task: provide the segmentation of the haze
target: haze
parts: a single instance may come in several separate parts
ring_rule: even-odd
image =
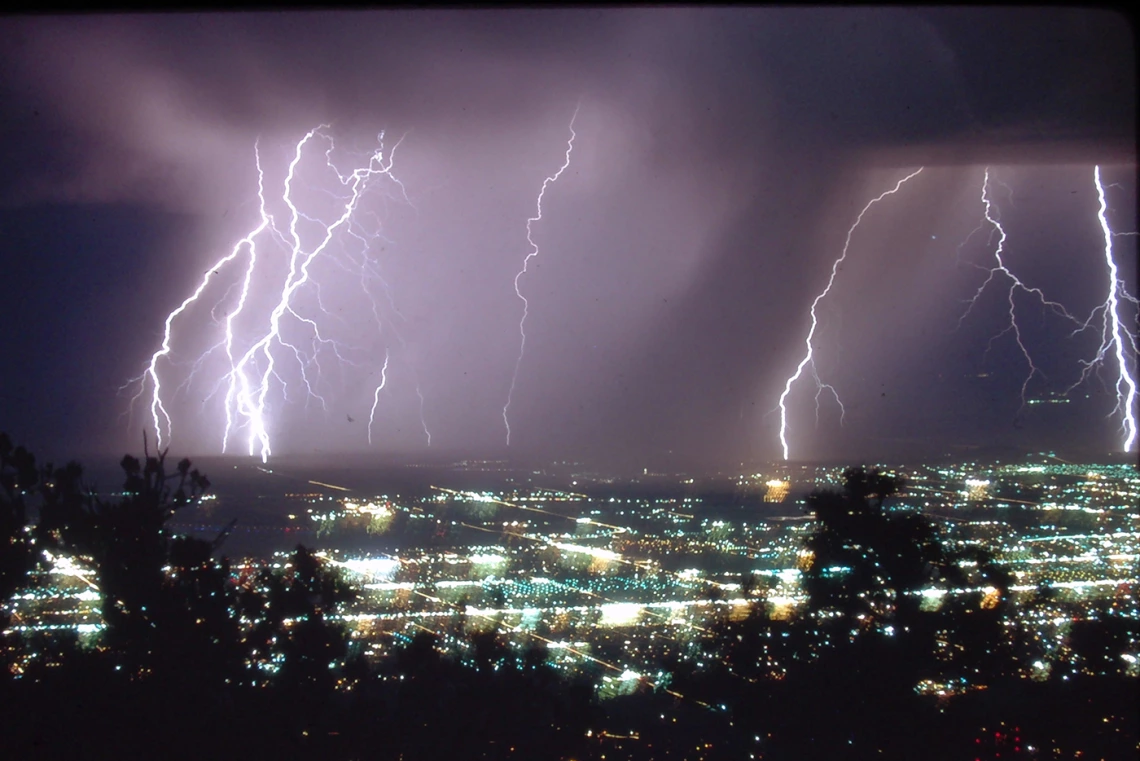
[[[0,106],[5,153],[0,160],[0,231],[6,246],[0,317],[0,428],[46,455],[113,454],[139,447],[147,400],[128,415],[132,389],[120,390],[161,346],[164,320],[258,219],[256,143],[268,183],[279,192],[298,140],[322,122],[346,156],[368,156],[382,130],[404,192],[391,185],[360,208],[384,235],[372,247],[389,294],[380,299],[383,323],[399,327],[401,341],[379,332],[357,272],[315,269],[330,327],[358,364],[337,368],[330,354],[320,355],[324,404],[273,391],[273,452],[571,459],[631,464],[667,456],[677,465],[779,458],[777,397],[802,354],[811,301],[821,290],[860,208],[920,165],[925,171],[865,216],[821,316],[817,368],[846,404],[846,417],[809,382],[790,398],[794,458],[874,457],[986,445],[1120,449],[1110,366],[1063,405],[1023,406],[1019,393],[1027,368],[1004,337],[1002,290],[987,294],[958,328],[966,300],[981,286],[993,238],[979,232],[983,170],[992,167],[1011,268],[1083,318],[1102,301],[1107,284],[1093,165],[1105,173],[1114,232],[1136,232],[1135,63],[1133,34],[1122,15],[1074,9],[643,9],[25,17],[0,20]],[[1041,370],[1029,395],[1045,399],[1073,384],[1097,342],[1026,303],[1022,328]],[[220,454],[222,396],[205,401],[217,378],[206,371],[169,402],[172,452]],[[236,278],[224,273],[199,308],[186,314],[165,376],[173,390],[216,339],[217,312]],[[540,251],[519,283],[530,304],[507,445],[502,412],[518,353],[522,305],[512,284],[529,250],[526,227],[544,180],[562,165],[576,107],[571,165],[546,191],[532,237]],[[1114,251],[1129,292],[1136,295],[1135,237],[1120,236]],[[391,355],[382,398],[375,393],[386,349]],[[313,204],[322,192],[313,174],[302,191]],[[378,397],[370,444],[366,424]]]

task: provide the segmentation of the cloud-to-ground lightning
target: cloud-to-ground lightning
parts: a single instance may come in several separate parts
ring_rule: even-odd
[[[1128,331],[1121,317],[1121,299],[1136,304],[1137,300],[1127,292],[1113,255],[1113,233],[1107,220],[1107,199],[1098,164],[1094,169],[1094,179],[1099,201],[1098,219],[1104,240],[1103,252],[1108,273],[1108,292],[1105,302],[1095,307],[1088,319],[1074,331],[1075,335],[1089,328],[1099,314],[1101,318],[1101,341],[1093,359],[1081,362],[1083,368],[1079,380],[1068,389],[1068,392],[1086,380],[1093,369],[1104,364],[1110,352],[1116,363],[1116,377],[1113,385],[1117,402],[1110,414],[1120,414],[1124,451],[1131,451],[1137,440],[1136,404],[1137,384],[1129,367],[1128,355],[1130,350],[1134,368],[1138,354],[1136,336]]]
[[[375,414],[379,401],[379,396],[381,391],[385,387],[387,380],[387,371],[389,360],[389,355],[386,350],[383,366],[381,368],[381,380],[374,392],[373,399],[373,404],[370,412],[368,428],[368,440],[370,445],[372,442],[372,429],[374,422]]]
[[[1106,365],[1110,356],[1115,360],[1116,376],[1113,384],[1116,403],[1109,415],[1120,414],[1124,449],[1129,452],[1137,440],[1135,409],[1138,386],[1128,365],[1135,364],[1137,355],[1137,336],[1127,329],[1121,315],[1122,301],[1139,304],[1126,289],[1113,255],[1113,239],[1117,234],[1111,230],[1106,217],[1107,203],[1105,188],[1100,177],[1100,166],[1095,166],[1093,173],[1099,201],[1098,220],[1104,239],[1103,250],[1108,277],[1108,293],[1104,302],[1094,307],[1087,320],[1082,321],[1075,317],[1060,303],[1047,298],[1039,288],[1028,286],[1013,273],[1003,258],[1007,236],[990,193],[990,181],[1000,183],[1013,197],[1009,186],[992,177],[989,168],[985,170],[982,187],[984,221],[970,236],[987,226],[999,237],[993,254],[996,264],[992,267],[974,266],[988,274],[973,296],[958,322],[959,328],[986,288],[999,276],[1007,281],[1008,324],[988,341],[987,352],[991,349],[995,341],[1008,333],[1012,333],[1018,348],[1030,369],[1021,386],[1021,402],[1025,405],[1028,385],[1035,375],[1044,375],[1034,362],[1024,341],[1017,317],[1015,296],[1019,292],[1034,297],[1042,307],[1076,325],[1070,337],[1083,333],[1100,320],[1100,342],[1091,360],[1081,360],[1082,370],[1078,379],[1064,391],[1066,395],[1085,382],[1093,371]]]
[[[264,186],[264,174],[260,162],[260,155],[255,146],[258,174],[258,193],[260,201],[260,223],[237,243],[231,251],[209,267],[195,291],[182,302],[180,306],[169,314],[165,321],[163,338],[160,349],[153,354],[142,377],[138,379],[140,383],[138,392],[132,400],[132,405],[146,391],[146,380],[150,381],[152,389],[150,407],[151,417],[155,430],[157,446],[162,450],[164,422],[168,439],[172,431],[172,420],[162,401],[162,388],[157,369],[159,360],[171,354],[172,328],[175,320],[202,296],[212,277],[230,262],[237,258],[244,248],[249,250],[249,264],[243,284],[240,300],[236,309],[227,316],[225,346],[232,359],[232,324],[234,316],[241,311],[246,299],[253,270],[256,261],[255,238],[271,225],[271,221],[265,209]],[[227,434],[230,425],[227,420]],[[227,408],[227,419],[230,414]]]
[[[893,187],[871,200],[861,211],[847,233],[846,238],[841,254],[834,262],[826,286],[813,301],[810,310],[811,325],[805,341],[806,351],[793,374],[787,379],[783,392],[779,398],[780,420],[780,438],[784,460],[789,460],[789,446],[787,438],[787,412],[786,401],[796,380],[800,378],[806,368],[811,364],[811,371],[817,385],[817,401],[824,388],[830,390],[842,410],[843,406],[834,388],[819,378],[814,361],[814,339],[818,323],[816,311],[818,305],[826,297],[833,287],[839,268],[847,256],[853,234],[870,208],[885,198],[898,192],[903,185],[923,171],[921,167],[898,181]]]
[[[214,279],[232,279],[220,300],[210,309],[214,325],[222,329],[222,338],[197,359],[185,386],[215,350],[224,349],[225,366],[204,403],[225,388],[219,435],[223,453],[236,433],[245,432],[248,453],[266,459],[273,453],[270,414],[280,411],[269,395],[278,386],[286,404],[290,399],[290,386],[300,386],[306,402],[315,398],[327,412],[327,400],[319,389],[322,351],[334,358],[340,366],[376,365],[373,354],[334,337],[333,324],[347,322],[327,309],[320,279],[314,274],[314,264],[327,259],[349,273],[345,260],[357,267],[363,292],[370,301],[378,332],[382,328],[379,304],[367,283],[380,279],[393,312],[399,316],[368,243],[381,235],[363,227],[361,206],[366,195],[381,178],[393,183],[407,202],[405,187],[391,172],[398,143],[386,152],[383,132],[378,137],[379,145],[362,164],[344,174],[332,160],[336,146],[327,124],[308,131],[295,145],[279,197],[287,222],[282,230],[270,209],[260,145],[255,143],[260,204],[257,224],[225,255],[208,268],[194,291],[166,317],[161,345],[148,361],[132,404],[149,392],[150,420],[160,447],[173,437],[173,422],[161,377],[166,365],[174,365],[175,326],[205,295]],[[312,177],[301,181],[302,162],[313,152],[310,147],[323,142],[322,187],[312,187]],[[372,423],[381,388],[386,384],[389,352],[386,348],[381,383],[374,393],[367,438],[372,441]],[[237,301],[219,320],[218,306],[238,291]],[[270,309],[265,314],[264,293],[255,298],[254,291],[268,288]],[[244,267],[237,273],[230,271],[244,254]],[[287,381],[285,375],[295,362],[296,378]],[[283,282],[273,268],[281,269],[283,262],[287,267]],[[423,396],[417,384],[421,418],[423,423]],[[393,323],[389,323],[403,346],[405,342]],[[316,302],[316,309],[306,309],[305,300]],[[260,327],[246,325],[252,318]]]
[[[1062,304],[1047,298],[1039,288],[1028,286],[1009,269],[1003,258],[1007,234],[1000,220],[1000,216],[990,195],[991,170],[987,167],[984,173],[981,198],[984,209],[984,220],[999,237],[993,255],[996,264],[992,267],[975,266],[987,272],[987,276],[968,301],[967,306],[957,323],[959,328],[990,283],[1000,276],[1007,280],[1008,325],[990,339],[987,346],[987,353],[996,340],[1011,332],[1018,348],[1030,369],[1023,381],[1020,393],[1022,407],[1027,403],[1026,392],[1033,377],[1043,374],[1037,366],[1025,344],[1017,316],[1015,295],[1019,292],[1035,297],[1043,307],[1072,322],[1078,322]]]
[[[520,281],[527,272],[530,260],[539,254],[539,249],[532,237],[532,225],[542,219],[542,201],[548,186],[555,182],[569,166],[575,137],[574,124],[580,107],[576,107],[569,124],[570,137],[567,143],[567,147],[563,164],[555,173],[544,180],[536,201],[536,214],[526,221],[526,237],[531,249],[524,258],[522,267],[513,280],[515,293],[523,303],[523,312],[519,322],[520,346],[507,397],[502,412],[503,419],[506,430],[506,444],[510,446],[511,430],[509,420],[509,409],[516,386],[520,366],[524,355],[526,343],[525,322],[528,315],[529,303],[520,288]]]

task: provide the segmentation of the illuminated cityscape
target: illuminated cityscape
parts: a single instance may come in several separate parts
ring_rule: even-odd
[[[670,678],[661,665],[669,657],[693,661],[699,669],[712,658],[705,643],[717,622],[743,620],[760,607],[772,618],[787,618],[805,603],[803,544],[816,523],[803,510],[809,490],[839,483],[843,468],[781,467],[758,472],[702,479],[649,476],[625,481],[576,473],[562,489],[537,485],[554,480],[542,471],[523,476],[505,473],[500,488],[476,491],[430,484],[424,493],[360,493],[321,487],[274,497],[275,520],[259,525],[238,521],[231,554],[245,542],[260,541],[265,554],[232,564],[235,583],[248,583],[248,571],[264,560],[282,568],[295,542],[311,543],[363,593],[335,616],[349,627],[354,644],[371,660],[381,660],[423,629],[440,634],[440,646],[460,658],[469,657],[471,631],[497,631],[519,652],[537,640],[549,647],[552,663],[565,672],[590,674],[600,695],[618,694],[640,683],[665,690]],[[968,463],[896,469],[905,486],[888,510],[921,512],[936,520],[949,548],[990,547],[1013,576],[1016,627],[1043,647],[1037,671],[1080,667],[1064,658],[1063,645],[1072,621],[1104,610],[1133,619],[1140,618],[1136,592],[1140,562],[1140,477],[1132,465],[1069,464],[1043,455],[1023,464]],[[66,557],[57,557],[38,589],[12,599],[16,631],[71,629],[85,636],[99,630],[99,594],[91,588],[90,572]],[[211,494],[173,529],[212,536],[224,528],[215,517],[235,507],[225,494]],[[934,587],[918,590],[923,610],[937,610],[947,598],[978,590]],[[1132,641],[1118,669],[1136,675],[1139,643]],[[968,680],[956,686],[916,685],[916,689],[970,689]],[[1050,591],[1047,605],[1039,601],[1043,588]]]
[[[659,720],[670,725],[687,709],[718,712],[716,699],[701,682],[724,673],[746,685],[782,684],[798,663],[823,658],[842,641],[890,641],[904,621],[874,602],[855,618],[850,633],[836,631],[841,611],[811,605],[810,574],[842,582],[851,567],[816,568],[811,542],[821,526],[809,509],[813,495],[839,488],[846,476],[842,467],[779,464],[702,476],[651,474],[623,478],[582,471],[569,463],[521,472],[502,462],[463,461],[448,468],[403,467],[399,489],[368,489],[286,469],[289,486],[273,468],[242,466],[235,482],[255,486],[257,507],[248,503],[250,488],[207,492],[170,525],[174,533],[224,539],[232,588],[265,595],[270,574],[291,573],[297,543],[316,548],[314,554],[356,592],[325,614],[347,633],[348,649],[330,668],[361,658],[386,679],[405,679],[391,670],[425,634],[438,655],[472,671],[525,662],[539,648],[545,664],[566,679],[587,683],[604,716],[593,721],[588,739],[600,758],[605,752],[655,755],[648,728],[622,728],[616,701],[664,698]],[[1136,594],[1140,573],[1140,476],[1133,465],[1072,463],[1045,452],[1013,462],[977,462],[881,468],[903,486],[883,507],[885,516],[925,515],[937,528],[945,552],[967,558],[958,583],[934,580],[904,591],[921,615],[951,611],[973,598],[981,611],[1006,606],[994,652],[1014,677],[1039,683],[1084,677],[1140,677],[1140,599]],[[105,627],[102,597],[89,564],[46,551],[47,562],[9,602],[7,638],[75,635],[82,646],[97,647]],[[962,649],[950,624],[933,634],[938,668],[910,684],[915,696],[943,700],[988,689],[995,672],[978,672],[976,655]],[[1127,633],[1108,661],[1081,650],[1075,630],[1106,619],[1122,621]],[[244,664],[249,685],[272,685],[287,661],[273,648],[253,651]],[[26,647],[13,652],[12,675],[16,678],[51,654]],[[263,625],[256,607],[239,614],[247,639]],[[1063,742],[1035,736],[1048,758],[1067,752]],[[986,550],[1007,576],[1003,582],[986,570]],[[304,624],[305,614],[281,621],[287,632]],[[355,681],[341,675],[338,689],[351,690]],[[488,656],[486,637],[499,644]]]
[[[0,311],[0,744],[4,759],[462,761],[1114,761],[1140,757],[1140,427],[1140,323],[1136,44],[1131,16],[1099,7],[691,7],[304,10],[297,13],[15,14],[0,19],[3,269]]]

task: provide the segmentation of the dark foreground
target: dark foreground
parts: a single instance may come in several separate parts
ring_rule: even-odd
[[[636,693],[602,701],[592,687],[596,674],[569,680],[549,665],[544,645],[514,651],[496,628],[465,636],[462,662],[426,630],[373,662],[360,653],[335,614],[356,592],[337,572],[303,546],[287,562],[235,579],[218,543],[170,534],[166,522],[210,487],[186,460],[169,471],[163,457],[123,458],[123,491],[112,501],[86,490],[79,466],[43,467],[0,434],[0,599],[40,594],[47,554],[66,555],[91,570],[105,628],[82,644],[69,632],[24,631],[15,611],[4,608],[0,644],[0,757],[15,759],[293,759],[841,759],[1136,758],[1139,747],[1136,670],[1135,589],[1090,616],[1063,607],[1043,588],[1034,603],[1072,616],[1072,629],[1060,653],[1043,653],[1011,615],[1011,576],[984,549],[951,550],[923,515],[883,509],[898,484],[877,471],[848,470],[843,488],[815,493],[809,501],[817,526],[805,541],[804,583],[810,602],[792,617],[777,618],[762,599],[745,620],[722,620],[707,632],[705,665],[676,660],[659,664],[672,677],[668,688],[643,683]],[[912,591],[932,585],[980,589],[934,611],[921,610]],[[942,695],[916,692],[916,684],[948,684]]]

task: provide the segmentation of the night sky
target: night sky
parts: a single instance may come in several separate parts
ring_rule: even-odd
[[[778,398],[803,354],[809,311],[863,206],[921,165],[924,171],[866,213],[819,314],[815,368],[846,403],[846,418],[825,390],[817,416],[810,372],[788,397],[792,459],[920,457],[981,447],[1120,449],[1111,361],[1065,404],[1020,404],[1028,368],[1009,333],[986,345],[1007,326],[1006,284],[995,281],[956,328],[992,262],[997,237],[983,224],[982,181],[990,166],[989,197],[1007,234],[1004,261],[1019,277],[1084,320],[1109,289],[1092,166],[1101,165],[1113,231],[1137,231],[1135,39],[1124,17],[1096,10],[627,9],[32,17],[0,19],[0,242],[0,428],[52,457],[136,450],[149,419],[149,389],[130,414],[131,386],[163,341],[163,322],[258,219],[256,144],[278,228],[288,235],[282,183],[299,140],[320,123],[335,140],[334,164],[347,169],[365,164],[381,130],[402,187],[379,181],[356,211],[373,238],[375,315],[361,282],[359,239],[340,236],[319,260],[293,308],[320,321],[350,364],[321,343],[306,373],[325,403],[300,392],[297,360],[277,347],[281,379],[271,383],[265,415],[275,454],[363,452],[704,465],[780,458]],[[176,454],[220,454],[225,417],[224,352],[215,351],[176,397],[200,352],[217,344],[247,261],[238,257],[175,323],[171,353],[158,362]],[[1070,338],[1073,325],[1017,295],[1023,340],[1041,371],[1028,385],[1030,399],[1066,390],[1098,347],[1099,328]],[[529,302],[526,346],[510,408],[511,444],[506,446],[503,410],[519,350],[522,302],[513,290],[542,183],[563,164],[576,107],[570,167],[546,189],[532,237],[540,250],[519,285]],[[288,248],[267,241],[242,335],[264,323],[287,275]],[[298,170],[296,197],[327,222],[334,205],[322,141]],[[1136,295],[1136,237],[1118,236],[1113,251],[1129,291]],[[290,339],[308,353],[314,343],[304,323],[286,314]],[[249,431],[238,425],[227,451],[244,454]],[[1136,334],[1136,309],[1126,306],[1127,327]],[[387,350],[386,386],[376,394]],[[307,220],[305,246],[318,240]]]

